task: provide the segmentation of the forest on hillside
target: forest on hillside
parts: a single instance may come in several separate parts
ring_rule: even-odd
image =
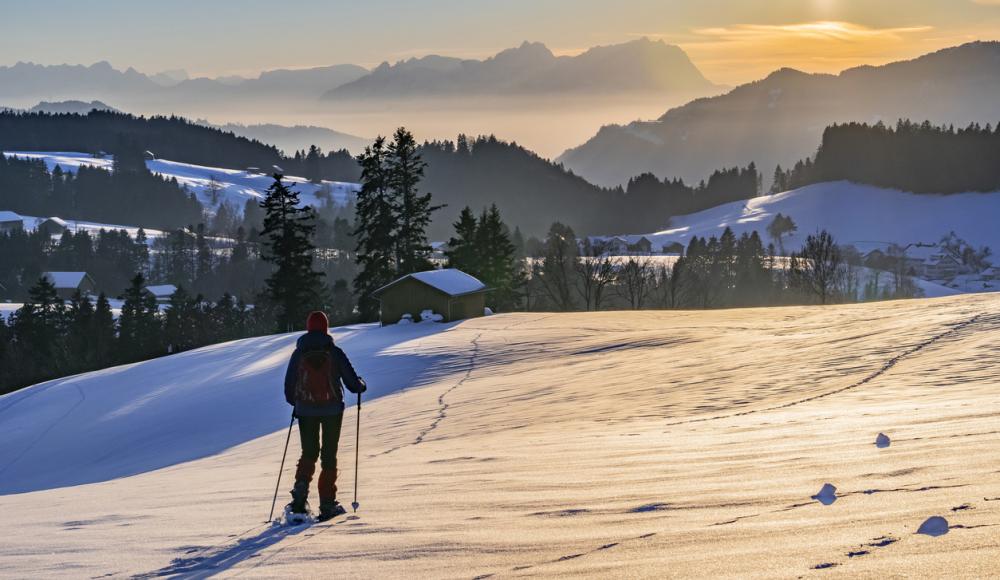
[[[825,130],[815,157],[802,160],[786,171],[778,167],[775,173],[773,191],[780,191],[820,182],[844,180],[917,193],[952,194],[966,192],[1000,191],[1000,124],[995,128],[974,123],[964,128],[934,125],[927,121],[916,123],[909,120],[901,120],[893,127],[880,122],[874,124],[860,123],[835,124]]]

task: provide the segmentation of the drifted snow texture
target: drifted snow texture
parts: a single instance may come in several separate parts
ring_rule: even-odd
[[[796,577],[824,574],[871,577],[989,577],[995,574],[1000,497],[996,383],[1000,362],[1000,296],[965,297],[843,306],[691,312],[636,312],[498,315],[459,323],[342,329],[336,336],[374,391],[363,407],[359,512],[324,524],[273,527],[265,523],[288,423],[287,408],[280,399],[280,370],[294,336],[252,339],[43,385],[0,399],[0,479],[8,495],[0,495],[1,575],[20,577],[80,576],[304,577],[438,578],[509,577]],[[341,503],[352,501],[355,408],[348,409],[341,445]],[[915,533],[931,515],[948,513],[947,535]],[[836,486],[836,502],[825,506],[809,498],[828,483]],[[872,446],[873,433],[892,434],[892,451]],[[281,499],[286,501],[293,465],[287,463]],[[288,456],[299,453],[295,436]]]

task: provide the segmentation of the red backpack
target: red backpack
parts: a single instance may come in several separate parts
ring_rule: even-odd
[[[296,402],[314,406],[321,406],[343,401],[343,394],[340,378],[339,369],[334,363],[331,352],[326,349],[302,352],[298,367],[298,376],[296,386]]]

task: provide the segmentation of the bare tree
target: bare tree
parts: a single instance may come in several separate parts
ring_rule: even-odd
[[[917,295],[917,289],[916,285],[908,273],[906,258],[906,249],[896,244],[891,244],[888,248],[884,259],[887,267],[892,276],[893,282],[893,298],[908,298]]]
[[[544,256],[540,267],[536,273],[536,277],[555,308],[565,311],[572,310],[574,306],[573,295],[574,278],[576,274],[576,263],[578,259],[578,250],[575,234],[571,228],[557,222],[552,224],[545,241]]]
[[[833,238],[827,231],[823,230],[817,234],[808,236],[800,253],[793,253],[791,261],[789,274],[792,283],[806,292],[817,296],[821,304],[825,305],[835,292],[842,275],[842,253]]]
[[[222,184],[214,174],[212,174],[206,187],[208,189],[210,198],[213,205],[218,204],[220,192],[224,188]]]
[[[578,280],[577,290],[583,300],[586,309],[600,310],[607,286],[614,282],[616,273],[614,259],[605,252],[605,248],[598,244],[592,244],[589,239],[585,238],[582,244],[582,255],[574,264]]]
[[[634,256],[620,263],[617,278],[618,282],[617,289],[620,295],[627,301],[633,310],[641,309],[654,283],[653,270],[651,261],[648,257]]]
[[[783,242],[783,236],[792,234],[797,230],[797,226],[794,222],[791,217],[778,213],[772,221],[767,227],[767,233],[773,240],[777,241],[779,250],[783,256],[785,253]]]

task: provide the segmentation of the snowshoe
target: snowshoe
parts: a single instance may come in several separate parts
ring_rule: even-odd
[[[285,508],[283,522],[286,525],[298,525],[312,523],[314,519],[309,509],[308,503],[306,503],[302,511],[293,511],[293,506],[290,502]]]
[[[318,517],[316,518],[318,522],[323,522],[346,513],[346,509],[341,504],[335,500],[327,502],[322,502],[320,506],[320,512]]]

